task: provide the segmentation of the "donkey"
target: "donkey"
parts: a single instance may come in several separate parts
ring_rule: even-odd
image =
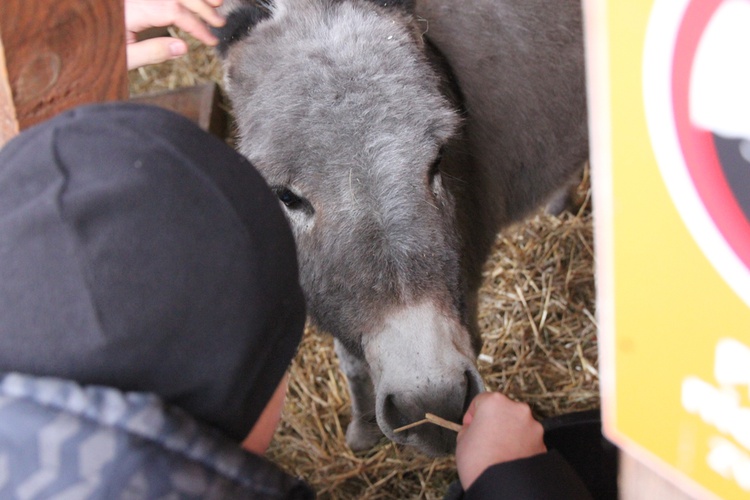
[[[356,450],[371,448],[383,435],[432,455],[450,453],[455,445],[455,434],[435,426],[421,426],[395,434],[394,429],[432,413],[459,422],[473,397],[485,388],[474,362],[480,345],[476,314],[481,270],[498,230],[518,220],[565,188],[588,155],[580,0],[422,0],[224,0],[225,27],[218,31],[226,87],[238,128],[238,149],[257,167],[279,199],[295,235],[302,283],[312,322],[334,336],[336,351],[351,388],[352,419],[346,431],[347,445]]]

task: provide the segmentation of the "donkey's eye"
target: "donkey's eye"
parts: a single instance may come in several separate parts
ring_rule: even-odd
[[[303,208],[304,203],[302,198],[301,198],[295,194],[290,190],[286,188],[276,188],[275,191],[277,196],[282,203],[288,208],[293,210],[296,209]]]
[[[441,147],[428,172],[428,180],[431,186],[433,184],[437,177],[440,173],[440,166],[443,158],[444,148]]]
[[[272,191],[283,204],[286,207],[287,213],[292,214],[293,213],[297,216],[312,216],[315,212],[315,211],[311,203],[305,198],[297,194],[292,190],[282,185],[277,185],[275,186],[271,186]]]

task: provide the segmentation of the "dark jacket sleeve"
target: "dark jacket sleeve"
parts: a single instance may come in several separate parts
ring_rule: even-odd
[[[463,500],[483,500],[487,499],[498,500],[508,499],[517,500],[529,499],[538,500],[548,499],[553,500],[590,500],[592,497],[577,474],[558,452],[553,451],[527,458],[494,465],[487,469],[471,486],[464,494]]]

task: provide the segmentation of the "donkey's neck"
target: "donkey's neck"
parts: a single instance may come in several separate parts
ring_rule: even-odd
[[[484,184],[473,157],[466,143],[464,123],[462,123],[458,135],[450,141],[444,153],[442,170],[446,189],[451,192],[456,203],[456,216],[462,244],[461,260],[463,284],[470,302],[476,301],[476,292],[481,282],[481,274],[482,266],[490,251],[495,236],[491,218],[481,200],[486,196],[481,192]],[[425,53],[432,68],[440,77],[440,91],[464,121],[470,117],[459,82],[447,58],[429,38],[425,36]],[[469,327],[474,333],[478,332],[475,318],[469,318]],[[469,304],[467,310],[472,311],[476,309],[474,304]]]

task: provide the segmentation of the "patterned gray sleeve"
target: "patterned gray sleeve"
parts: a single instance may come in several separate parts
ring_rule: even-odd
[[[260,457],[245,452],[235,443],[176,408],[166,406],[155,395],[142,393],[124,393],[107,387],[82,387],[70,381],[17,374],[0,375],[0,498],[16,499],[158,499],[313,498],[313,493],[303,482],[287,475],[273,464]]]

